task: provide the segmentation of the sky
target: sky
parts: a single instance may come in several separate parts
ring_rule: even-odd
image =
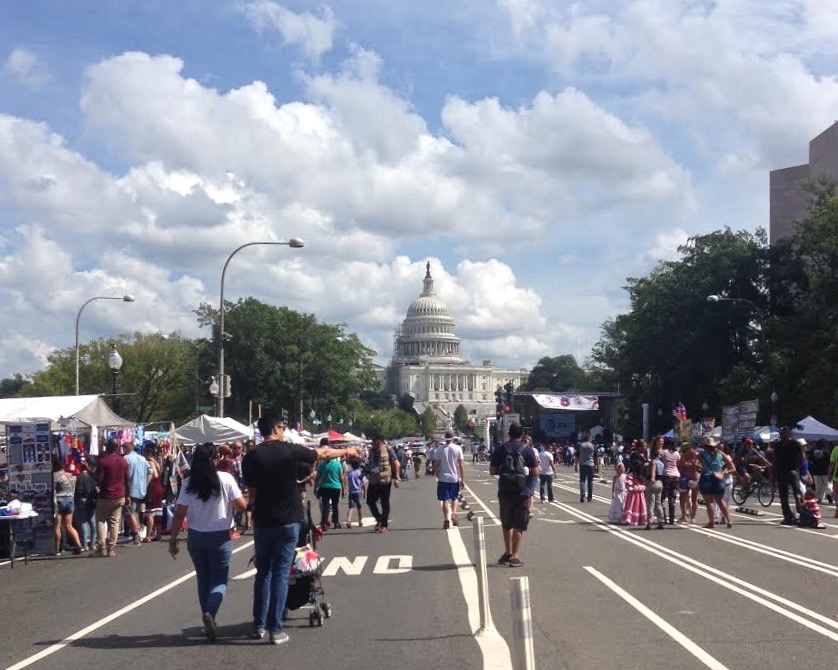
[[[768,223],[768,171],[807,161],[808,142],[838,117],[838,3],[815,0],[587,0],[474,0],[442,1],[102,0],[98,2],[32,1],[0,3],[0,323],[0,376],[42,369],[51,351],[73,346],[77,311],[89,297],[133,295],[136,302],[94,301],[80,318],[80,341],[138,331],[210,336],[198,329],[194,311],[202,301],[218,305],[222,266],[241,243],[305,238],[305,249],[261,245],[243,250],[230,262],[224,288],[228,300],[250,296],[348,326],[386,362],[409,303],[421,292],[426,262],[430,261],[438,295],[450,306],[465,357],[517,368],[533,366],[539,358],[570,353],[583,363],[605,320],[628,309],[625,278],[645,275],[659,260],[675,258],[687,238],[721,228],[753,230]]]

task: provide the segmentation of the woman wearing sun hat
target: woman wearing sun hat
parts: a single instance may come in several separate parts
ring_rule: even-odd
[[[715,438],[707,437],[704,441],[704,450],[700,453],[701,473],[699,480],[699,489],[705,501],[708,515],[708,522],[704,527],[713,528],[715,524],[715,506],[718,505],[728,528],[732,527],[728,506],[723,499],[724,493],[723,481],[727,475],[735,472],[735,467],[729,456],[719,449],[719,442]]]

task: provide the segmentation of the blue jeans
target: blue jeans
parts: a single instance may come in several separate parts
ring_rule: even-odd
[[[81,534],[81,539],[83,547],[87,547],[88,545],[97,543],[97,525],[95,519],[95,504],[90,504],[85,501],[77,501],[74,519]]]
[[[188,530],[187,547],[195,568],[201,612],[208,613],[215,618],[226,592],[233,545],[230,536],[230,530],[206,532]]]
[[[545,500],[545,488],[546,490],[546,496],[550,502],[554,502],[553,483],[553,477],[552,472],[549,474],[539,474],[540,486],[540,498],[542,502]]]
[[[300,522],[273,528],[256,527],[254,531],[256,576],[254,582],[253,617],[255,629],[266,629],[270,633],[276,634],[282,631],[282,616],[287,597],[289,576],[300,531]]]

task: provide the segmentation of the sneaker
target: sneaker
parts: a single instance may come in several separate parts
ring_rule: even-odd
[[[509,553],[505,553],[498,559],[497,563],[500,565],[504,565],[509,563],[510,559],[510,555]]]
[[[780,522],[780,525],[788,526],[792,526],[797,525],[795,520],[786,519],[782,519],[784,520]]]
[[[457,526],[458,526],[458,516],[455,512],[453,515],[452,513],[452,520],[451,518],[452,525]]]
[[[130,542],[129,546],[133,547],[137,547],[141,546],[141,541],[139,537],[140,536],[135,536],[133,540]]]
[[[333,526],[334,529],[341,529],[342,527],[340,523],[335,523]]]
[[[443,529],[447,530],[448,529],[450,528],[450,524],[449,520],[444,520],[443,525]]]
[[[278,633],[271,633],[269,637],[269,643],[273,645],[281,645],[289,642],[290,638],[288,634],[284,632]]]
[[[115,549],[113,548],[109,548],[107,551],[106,556],[109,557],[115,557],[116,555]]]
[[[215,623],[213,618],[211,614],[206,612],[202,615],[202,619],[206,636],[209,642],[215,642],[217,637],[217,632]]]
[[[264,637],[266,632],[264,628],[256,628],[250,633],[249,638],[256,640],[262,640]]]
[[[580,498],[580,503],[582,503],[586,500],[585,499],[584,495],[581,495]]]
[[[516,568],[523,567],[524,563],[523,562],[520,558],[510,558],[508,562],[508,566],[511,568]]]

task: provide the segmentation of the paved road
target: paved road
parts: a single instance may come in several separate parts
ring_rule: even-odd
[[[765,669],[805,663],[807,667],[830,667],[838,647],[838,599],[830,597],[838,585],[838,523],[827,506],[829,529],[817,532],[779,526],[776,505],[764,517],[736,516],[733,530],[669,527],[663,531],[631,530],[604,524],[611,486],[599,483],[593,503],[580,503],[572,470],[560,468],[554,504],[538,505],[522,554],[526,564],[520,571],[492,565],[502,551],[494,483],[483,466],[470,466],[467,499],[486,521],[491,611],[498,634],[476,638],[477,614],[471,526],[443,532],[431,478],[409,481],[394,496],[392,531],[383,537],[358,529],[330,532],[319,548],[327,559],[324,585],[335,614],[322,628],[309,628],[306,610],[294,612],[288,627],[292,642],[278,648],[248,640],[252,581],[247,575],[252,546],[248,536],[236,542],[232,581],[218,620],[221,638],[216,645],[204,644],[188,557],[172,561],[161,544],[122,549],[114,559],[68,557],[0,567],[0,593],[7,617],[0,636],[0,668],[55,668],[115,665],[127,669],[161,663],[168,668],[194,668],[196,661],[250,668],[279,660],[286,667],[396,667],[406,670],[434,667],[509,668],[512,637],[509,577],[529,576],[533,608],[536,661],[539,668],[642,668],[649,667]]]

